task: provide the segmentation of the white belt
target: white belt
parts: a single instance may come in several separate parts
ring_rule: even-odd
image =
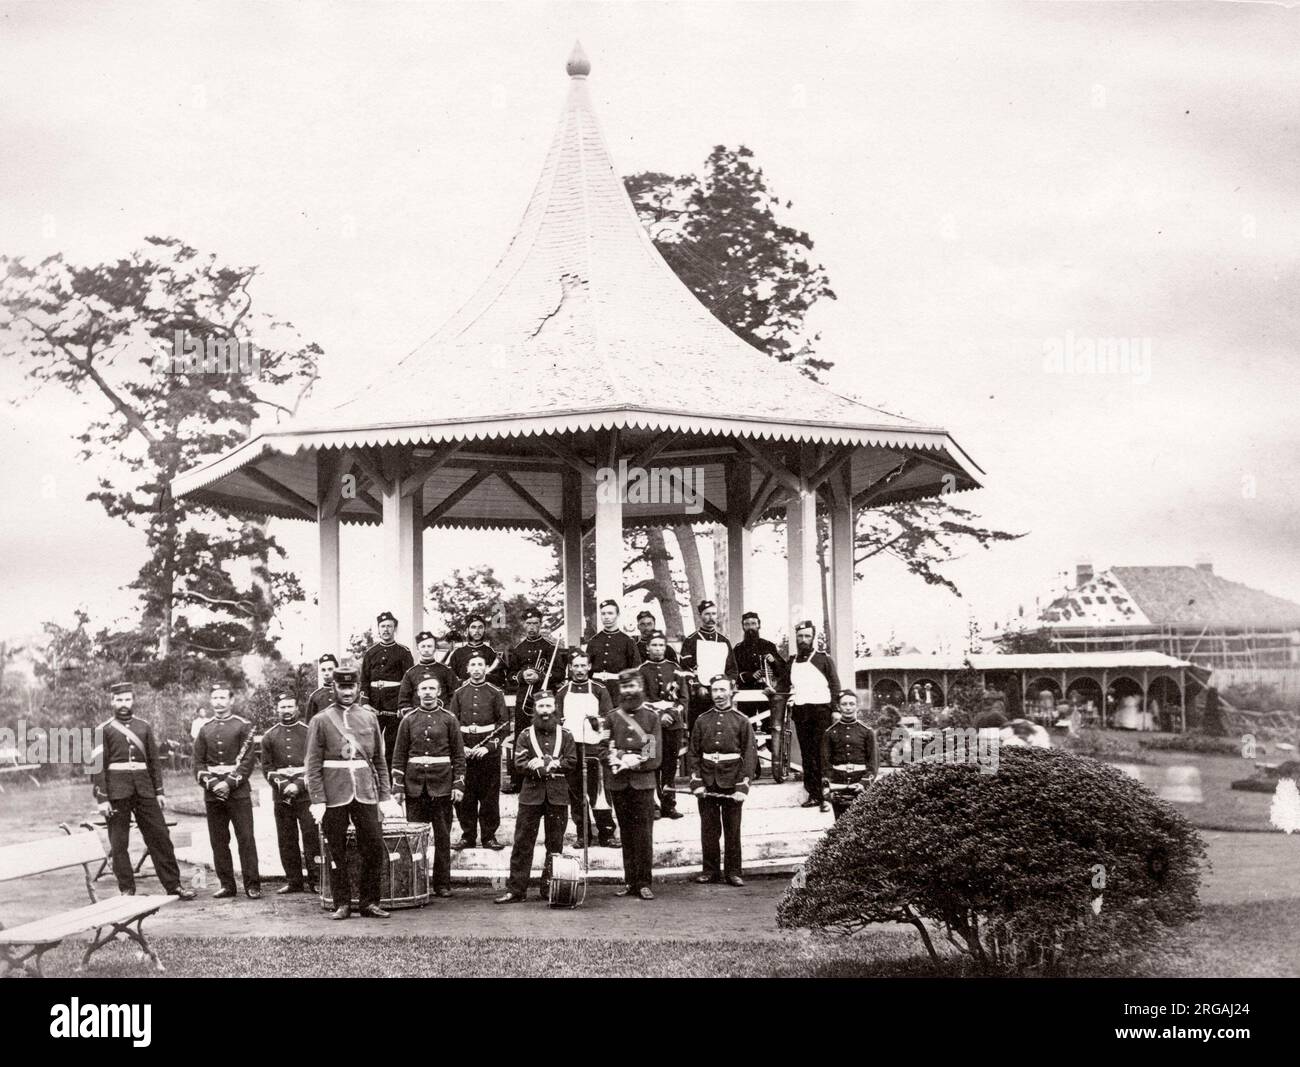
[[[470,724],[462,726],[462,732],[475,733],[493,732],[497,727],[491,724],[483,725]]]
[[[400,682],[381,680],[373,680],[368,684],[373,688],[387,688],[400,686]]]
[[[327,759],[323,761],[324,768],[345,769],[358,769],[368,767],[369,765],[368,761],[360,759]]]
[[[293,766],[274,769],[270,773],[291,776],[305,774],[306,767],[301,766]]]
[[[408,759],[408,764],[433,765],[451,764],[451,756],[413,756]]]
[[[118,762],[109,763],[107,769],[111,771],[145,771],[148,769],[146,763]]]
[[[234,772],[238,769],[236,765],[209,765],[206,769],[206,773],[221,774],[229,774]]]
[[[854,772],[865,771],[868,766],[861,764],[841,764],[839,765],[833,765],[833,769],[840,772],[850,773]]]
[[[716,763],[736,761],[741,759],[741,753],[722,753],[704,752],[701,757],[706,761]]]

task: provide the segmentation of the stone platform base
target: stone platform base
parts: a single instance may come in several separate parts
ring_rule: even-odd
[[[799,783],[787,782],[779,785],[765,780],[756,784],[744,804],[742,831],[744,869],[748,873],[786,873],[798,868],[833,819],[832,814],[799,807],[806,795]],[[655,877],[688,877],[701,871],[700,825],[695,797],[679,793],[678,806],[684,817],[674,820],[662,818],[654,823]],[[496,837],[508,846],[500,851],[477,848],[453,852],[452,879],[458,883],[503,885],[507,874],[518,797],[504,794],[501,798],[502,823]],[[272,882],[285,879],[278,852],[269,790],[264,790],[253,812],[260,870],[263,881]],[[621,849],[592,847],[589,851],[589,879],[594,883],[617,883],[622,881]],[[196,828],[191,846],[178,850],[178,859],[211,870],[212,856],[206,833]],[[575,840],[571,823],[565,838],[565,853],[581,855],[581,840]],[[534,872],[539,874],[545,857],[540,846],[534,852]],[[453,842],[459,838],[459,828],[453,824]],[[232,844],[233,859],[238,869],[238,855]]]

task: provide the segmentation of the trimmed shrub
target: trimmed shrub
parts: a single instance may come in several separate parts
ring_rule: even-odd
[[[1139,739],[1138,744],[1145,749],[1160,751],[1170,751],[1241,756],[1242,742],[1238,739],[1201,734],[1189,733],[1176,735],[1158,736]]]
[[[940,961],[927,923],[933,924],[977,969],[986,973],[1068,973],[1085,961],[1123,961],[1152,950],[1168,930],[1198,917],[1197,893],[1205,851],[1198,834],[1178,812],[1133,779],[1098,761],[1053,750],[1016,747],[1001,749],[999,772],[987,775],[970,764],[925,763],[912,765],[876,781],[823,837],[804,866],[803,877],[786,892],[778,906],[778,925],[850,932],[872,923],[891,922],[915,925],[933,961]]]

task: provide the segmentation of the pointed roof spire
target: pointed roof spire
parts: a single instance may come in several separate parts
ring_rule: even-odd
[[[584,78],[590,73],[591,64],[580,42],[576,40],[566,64],[566,71],[570,77],[579,78]]]

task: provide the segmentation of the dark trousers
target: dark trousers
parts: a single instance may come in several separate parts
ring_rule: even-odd
[[[434,848],[434,861],[432,871],[431,885],[434,890],[450,889],[451,849],[450,837],[453,813],[453,802],[451,796],[431,796],[427,792],[418,797],[407,797],[405,807],[407,819],[412,822],[426,822],[430,824]]]
[[[304,884],[304,851],[306,862],[306,881],[311,884],[317,883],[320,858],[320,839],[318,829],[310,813],[309,799],[289,804],[276,801],[273,807],[279,854],[288,885],[301,889]],[[302,849],[298,841],[301,835]]]
[[[360,874],[357,898],[360,908],[380,904],[382,870],[386,857],[377,805],[352,801],[346,805],[328,807],[322,821],[322,829],[329,846],[334,867],[329,874],[334,908],[349,906],[353,895],[348,864],[348,845],[347,834],[349,822],[355,827],[360,863]]]
[[[575,745],[578,761],[573,769],[566,774],[569,796],[569,812],[580,842],[583,833],[582,816],[590,804],[590,819],[594,819],[594,827],[589,824],[588,833],[591,839],[612,838],[615,830],[613,810],[609,809],[597,810],[595,806],[602,769],[594,748],[589,758],[586,753],[586,744],[580,743]],[[587,804],[583,803],[581,762],[587,758]]]
[[[786,709],[787,697],[779,694],[769,698],[770,715],[769,728],[771,737],[770,744],[772,777],[776,779],[783,761],[784,727],[786,716]]]
[[[698,695],[693,687],[687,706],[687,730],[688,734],[692,731],[696,720],[701,714],[713,707],[711,695],[707,692],[702,696]]]
[[[500,758],[499,753],[491,753],[480,758],[467,760],[464,799],[460,804],[457,813],[463,836],[471,844],[476,843],[480,829],[484,842],[494,837],[500,824],[499,803],[501,776]]]
[[[791,711],[800,748],[804,786],[810,799],[823,801],[821,755],[822,740],[831,723],[831,706],[827,704],[814,705],[797,705]]]
[[[133,814],[161,885],[168,893],[180,886],[179,869],[162,810],[155,797],[132,796],[112,801],[112,810],[107,820],[107,830],[112,856],[112,867],[120,891],[126,892],[135,888],[134,874],[129,852],[129,835],[131,818]]]
[[[657,786],[661,811],[666,814],[676,809],[676,794],[673,790],[676,782],[681,744],[682,730],[665,728],[662,733],[663,743],[663,756],[660,769],[656,773]]]
[[[544,804],[519,805],[516,818],[515,835],[510,860],[510,873],[506,888],[513,894],[522,895],[526,893],[539,826],[544,822],[545,859],[540,886],[544,896],[550,881],[553,855],[562,850],[564,829],[568,819],[568,808],[564,805]]]
[[[741,833],[742,802],[707,796],[698,797],[703,859],[703,874],[716,877],[720,874],[740,875],[742,866]],[[720,850],[720,837],[725,841],[725,848]]]
[[[635,890],[652,884],[653,848],[654,795],[652,790],[627,788],[609,793],[617,817],[620,831],[626,885]]]
[[[401,718],[394,713],[393,715],[383,714],[379,716],[379,721],[384,744],[384,755],[391,780],[392,763],[395,747],[397,734]]]
[[[251,797],[230,798],[225,801],[207,800],[205,805],[207,822],[215,871],[222,887],[233,891],[237,888],[230,848],[231,827],[233,827],[239,853],[242,877],[245,890],[259,889],[260,883]]]

